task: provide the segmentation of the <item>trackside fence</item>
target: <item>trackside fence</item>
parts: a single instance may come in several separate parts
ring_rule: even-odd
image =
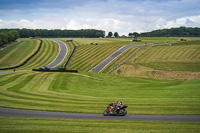
[[[76,47],[74,44],[74,47],[68,58],[63,67],[63,68],[67,68],[66,67],[72,56],[75,51]]]

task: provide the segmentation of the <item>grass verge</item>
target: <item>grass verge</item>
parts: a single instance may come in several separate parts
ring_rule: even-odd
[[[91,133],[95,132],[98,133],[111,132],[115,132],[138,133],[142,132],[149,133],[164,133],[162,132],[169,133],[173,132],[190,133],[197,133],[200,131],[199,122],[164,122],[142,121],[130,121],[108,120],[92,120],[70,119],[53,119],[47,118],[49,119],[41,118],[28,118],[6,117],[0,117],[0,129],[1,133],[7,133],[11,132],[20,133],[25,133],[30,132],[28,133],[43,132],[53,133],[58,132],[68,132],[72,133],[76,132],[87,133]]]

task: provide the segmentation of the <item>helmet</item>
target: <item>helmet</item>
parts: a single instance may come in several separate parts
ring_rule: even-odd
[[[119,99],[117,102],[118,103],[122,103]]]

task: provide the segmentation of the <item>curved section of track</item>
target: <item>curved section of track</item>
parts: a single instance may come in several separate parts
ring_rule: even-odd
[[[95,119],[114,120],[134,120],[153,121],[185,121],[196,122],[200,122],[200,116],[198,115],[183,115],[175,116],[157,115],[128,115],[121,117],[123,116],[104,116],[101,114],[90,114],[76,113],[72,113],[54,112],[40,111],[26,110],[16,109],[4,108],[0,108],[0,116],[19,117],[30,117],[49,118],[61,118],[80,119]]]
[[[60,64],[65,58],[65,57],[67,54],[68,50],[64,42],[63,42],[59,40],[52,40],[55,41],[59,46],[60,51],[58,55],[55,59],[55,60],[51,62],[51,63],[46,66],[49,68],[54,68]]]

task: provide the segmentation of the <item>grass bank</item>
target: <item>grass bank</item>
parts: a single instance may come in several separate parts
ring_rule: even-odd
[[[55,59],[59,52],[59,48],[58,44],[50,40],[44,39],[42,39],[43,41],[40,51],[32,58],[23,66],[18,69],[22,70],[27,69],[40,68],[47,65],[53,61]]]
[[[0,117],[0,129],[1,133],[15,132],[16,133],[25,133],[30,132],[28,133],[43,132],[53,133],[58,132],[68,132],[72,133],[76,132],[87,133],[95,133],[93,132],[99,133],[110,132],[114,132],[119,131],[117,132],[136,133],[144,132],[147,133],[164,133],[162,132],[169,133],[174,132],[189,133],[187,132],[193,133],[197,133],[200,131],[199,122],[164,122],[142,121],[129,121],[107,120],[92,120],[70,119],[58,119],[26,118],[4,117]]]
[[[176,41],[178,41],[178,38],[166,38],[162,37],[164,38],[139,38],[143,41],[141,42],[130,42],[131,39],[134,39],[132,38],[73,38],[73,44],[77,46],[76,50],[71,59],[68,65],[67,64],[67,69],[72,69],[82,71],[88,71],[98,64],[113,53],[114,52],[121,47],[125,45],[132,44],[150,43],[157,42]],[[104,73],[108,71],[113,67],[131,54],[134,50],[130,51],[129,50],[125,52],[123,58],[122,56],[115,60],[103,70]],[[60,40],[66,41],[66,39],[62,39]],[[99,45],[94,45],[96,42]],[[91,43],[92,42],[94,43],[92,46]],[[69,46],[71,45],[69,42]]]
[[[40,41],[35,39],[33,39],[21,38],[20,40],[21,42],[11,46],[5,49],[0,52],[0,68],[3,68],[12,67],[20,64],[33,54],[37,49],[39,45]]]
[[[113,74],[127,76],[152,77],[165,78],[173,78],[174,77],[178,79],[185,79],[200,78],[200,46],[200,41],[198,40],[190,40],[192,41],[173,43],[175,44],[170,45],[150,46],[145,47],[136,55],[126,63],[122,66],[113,72]]]
[[[102,113],[109,103],[114,102],[120,99],[127,105],[129,106],[127,110],[129,114],[152,114],[175,115],[200,115],[200,80],[180,81],[157,80],[153,79],[133,78],[109,75],[105,74],[87,73],[69,74],[71,73],[51,73],[29,72],[18,72],[20,73],[0,74],[0,99],[1,101],[0,106],[3,107],[20,108],[24,109],[43,110],[69,112],[94,113]]]

